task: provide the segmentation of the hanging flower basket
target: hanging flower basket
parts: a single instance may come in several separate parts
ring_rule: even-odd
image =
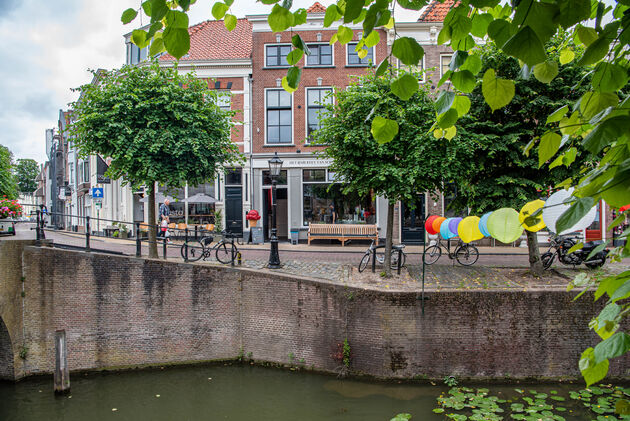
[[[15,235],[15,229],[14,218],[19,217],[22,213],[22,209],[21,205],[16,200],[8,199],[4,195],[0,200],[0,234],[8,234]]]

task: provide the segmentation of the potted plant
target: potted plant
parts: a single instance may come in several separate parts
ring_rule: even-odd
[[[256,227],[258,222],[261,218],[260,214],[255,210],[250,210],[246,215],[246,219],[248,220],[250,227]]]
[[[17,201],[13,199],[9,199],[4,195],[0,200],[0,234],[4,234],[6,233],[10,234],[15,235],[15,231],[14,218],[21,216],[22,212],[22,207]]]

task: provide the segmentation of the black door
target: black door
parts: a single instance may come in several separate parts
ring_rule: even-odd
[[[402,242],[406,244],[423,244],[425,236],[424,220],[425,210],[425,194],[419,194],[416,198],[415,207],[404,203],[401,204],[402,222]]]
[[[226,231],[230,232],[234,234],[242,235],[243,231],[242,197],[242,187],[225,187],[225,205],[226,227]]]

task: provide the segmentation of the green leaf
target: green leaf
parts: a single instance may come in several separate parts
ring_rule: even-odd
[[[609,40],[605,38],[599,38],[588,46],[584,53],[582,57],[578,62],[578,65],[584,66],[596,63],[605,57],[608,52],[610,44]]]
[[[155,22],[153,23],[152,23],[147,34],[147,39],[149,39],[153,37],[157,32],[163,28],[162,22]]]
[[[447,129],[454,125],[458,118],[458,114],[457,110],[451,108],[451,109],[447,110],[444,114],[439,115],[438,119],[438,123],[439,127],[443,129]]]
[[[521,60],[530,66],[546,61],[546,53],[543,45],[541,41],[534,31],[528,26],[526,26],[521,28],[518,32],[507,41],[502,48],[505,53]]]
[[[272,10],[267,19],[271,29],[274,32],[282,32],[292,26],[294,21],[293,15],[290,11],[279,5],[275,4],[272,9]]]
[[[366,1],[362,0],[346,0],[346,3],[344,17],[344,23],[348,23],[354,20],[360,15],[364,5]]]
[[[554,168],[562,165],[564,156],[562,155],[559,156],[554,159],[549,165],[549,169],[553,169]],[[580,244],[582,243],[577,243]]]
[[[324,27],[328,27],[332,25],[335,21],[339,20],[342,16],[341,10],[337,7],[338,6],[334,4],[327,7],[326,10],[324,18]]]
[[[380,39],[380,34],[376,31],[371,31],[367,37],[365,37],[365,44],[367,48],[375,46],[379,43]]]
[[[596,364],[606,360],[618,357],[626,353],[630,348],[630,336],[623,332],[618,332],[595,346],[593,356]]]
[[[442,114],[451,108],[455,98],[455,93],[448,91],[441,91],[435,103],[435,106],[437,114]]]
[[[179,59],[189,51],[190,47],[190,37],[187,29],[167,27],[164,31],[163,34],[164,45],[168,53]]]
[[[471,34],[479,38],[482,38],[486,36],[488,29],[489,24],[495,19],[489,14],[485,13],[478,13],[473,16],[472,21]]]
[[[287,76],[284,76],[281,81],[281,85],[285,91],[289,92],[287,93],[292,93],[296,91],[297,88],[294,88],[289,85],[288,81]]]
[[[216,20],[222,20],[229,8],[225,3],[220,2],[216,2],[213,6],[211,11],[213,16]]]
[[[302,50],[304,54],[309,55],[310,55],[310,50],[299,34],[297,34],[292,36],[292,45],[296,48]]]
[[[352,29],[349,28],[344,26],[339,26],[337,33],[337,35],[338,41],[342,44],[346,44],[351,41],[353,37],[353,33]]]
[[[191,0],[178,0],[177,2],[180,7],[181,7],[183,11],[188,11],[190,4]],[[233,2],[233,0],[227,0],[224,2],[230,6]]]
[[[585,20],[589,19],[591,12],[591,0],[558,0],[559,12],[555,18],[562,27],[567,28]]]
[[[451,46],[454,50],[461,51],[467,51],[472,50],[475,46],[476,45],[474,40],[472,36],[468,35],[460,40],[452,42]]]
[[[615,302],[626,299],[630,296],[630,280],[625,279],[622,284],[617,287],[613,292],[611,296],[610,291],[608,293],[610,296],[610,301]]]
[[[457,110],[458,116],[461,117],[468,113],[470,109],[471,105],[471,101],[470,100],[467,96],[463,96],[459,95],[460,96],[456,96],[453,102],[453,108]]]
[[[455,51],[453,55],[449,64],[449,69],[453,71],[457,70],[460,66],[464,64],[468,56],[468,52],[464,51]]]
[[[142,30],[138,29],[132,31],[132,35],[131,38],[132,42],[136,45],[141,49],[146,47],[147,45],[148,47],[149,42],[146,38],[146,32]]]
[[[605,62],[601,62],[597,64],[592,80],[592,84],[594,89],[601,92],[616,92],[620,89],[625,86],[628,81],[628,75],[625,68],[616,64]]]
[[[166,4],[165,0],[150,0],[151,22],[155,22],[160,21],[164,18],[169,10],[169,8]]]
[[[521,27],[529,26],[544,45],[555,33],[558,25],[554,18],[558,11],[557,6],[553,4],[529,0],[523,0],[518,4],[513,20],[513,24]]]
[[[410,37],[402,37],[395,40],[392,47],[392,54],[396,57],[404,64],[409,65],[417,65],[425,54],[423,49],[416,40]]]
[[[548,84],[558,75],[558,63],[554,61],[548,61],[550,60],[535,65],[533,71],[534,75],[540,82]]]
[[[387,58],[385,58],[379,65],[376,70],[375,74],[377,77],[381,76],[385,73],[389,66],[389,63]]]
[[[538,150],[539,160],[539,168],[548,160],[555,155],[559,148],[561,140],[561,136],[554,132],[547,132],[541,137],[539,146]]]
[[[451,38],[452,44],[456,44],[458,41],[462,40],[468,36],[472,28],[472,20],[466,16],[459,13],[456,13],[448,24],[451,32]]]
[[[476,79],[474,75],[468,70],[461,70],[463,71],[454,72],[451,76],[451,81],[454,87],[460,91],[467,93],[471,93],[473,91],[476,84]]]
[[[444,130],[444,137],[448,140],[452,140],[457,133],[457,130],[455,126],[453,126]]]
[[[155,37],[153,40],[149,49],[149,55],[152,57],[164,51],[165,49],[164,42],[162,37]]]
[[[423,8],[428,2],[427,0],[398,0],[398,4],[402,7],[406,9],[415,10],[419,10]]]
[[[150,17],[151,15],[151,0],[145,0],[141,5],[146,15]]]
[[[391,91],[402,100],[406,101],[412,97],[418,90],[419,86],[417,78],[410,74],[404,74],[391,83]]]
[[[306,23],[307,21],[307,13],[306,9],[302,8],[300,8],[293,13],[293,26],[298,26]]]
[[[630,117],[626,115],[609,118],[596,126],[584,139],[582,144],[584,148],[593,154],[597,154],[605,147],[611,144],[630,130]]]
[[[558,219],[556,225],[556,229],[558,232],[562,232],[572,227],[590,211],[594,205],[593,197],[585,197],[579,199],[570,206]]]
[[[580,370],[586,382],[587,387],[604,379],[608,372],[609,364],[608,359],[599,363],[595,363],[594,354],[594,348],[587,348],[582,354],[579,364]]]
[[[563,160],[563,164],[567,167],[569,167],[575,160],[577,156],[577,149],[574,147],[570,147],[564,155]]]
[[[235,15],[230,14],[226,14],[224,20],[224,24],[227,30],[231,32],[235,29],[237,23],[237,19]]]
[[[613,107],[617,105],[619,100],[616,94],[607,92],[586,92],[580,100],[580,110],[584,119],[589,120],[607,107]]]
[[[550,115],[548,117],[546,121],[546,124],[559,121],[565,116],[569,108],[568,105],[565,105],[556,110]]]
[[[301,76],[301,69],[295,66],[293,66],[288,69],[287,74],[287,82],[290,87],[296,89],[299,85],[300,80]]]
[[[567,48],[568,49],[563,49],[560,53],[560,55],[559,60],[562,65],[564,65],[570,62],[575,58],[575,54],[572,50]]]
[[[489,24],[487,32],[489,37],[497,44],[497,46],[501,47],[517,32],[517,28],[509,22],[503,19],[497,19]]]
[[[127,24],[134,20],[137,15],[137,11],[135,9],[129,8],[122,13],[121,20],[123,24]]]
[[[303,56],[303,51],[299,49],[293,49],[287,56],[287,61],[289,65],[293,66],[297,64]]]
[[[166,14],[166,26],[172,28],[183,29],[188,30],[189,24],[189,19],[187,14],[183,12],[179,11],[169,10]]]
[[[388,143],[398,134],[399,128],[397,121],[387,119],[380,116],[376,116],[372,122],[371,128],[371,132],[375,140],[380,144]]]
[[[474,75],[478,74],[482,67],[482,62],[480,57],[476,55],[469,55],[465,62],[461,67],[461,70],[468,70]]]
[[[444,73],[444,74],[440,79],[438,82],[437,86],[438,88],[448,81],[453,72],[450,70],[449,70]]]
[[[575,34],[580,42],[587,47],[591,45],[595,41],[598,39],[598,33],[592,28],[579,25],[576,27]]]
[[[484,98],[489,106],[494,111],[505,106],[510,103],[515,93],[515,86],[513,81],[497,78],[495,77],[495,73],[493,69],[488,69],[483,76],[482,87],[482,91]]]

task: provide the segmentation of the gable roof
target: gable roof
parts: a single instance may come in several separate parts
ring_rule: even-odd
[[[196,25],[189,27],[190,41],[190,48],[188,54],[180,59],[182,61],[205,60],[218,60],[241,59],[251,58],[252,48],[252,27],[250,22],[246,19],[238,19],[235,29],[231,32],[226,29],[223,21],[210,20],[202,22]],[[164,54],[158,59],[161,61],[170,61],[175,60],[174,57],[168,54]]]
[[[326,11],[326,7],[325,7],[318,2],[315,2],[314,4],[310,6],[307,10],[307,13],[325,13]]]
[[[419,19],[417,20],[420,22],[443,22],[446,16],[450,10],[458,4],[459,4],[459,0],[432,0],[430,4],[426,6]]]

